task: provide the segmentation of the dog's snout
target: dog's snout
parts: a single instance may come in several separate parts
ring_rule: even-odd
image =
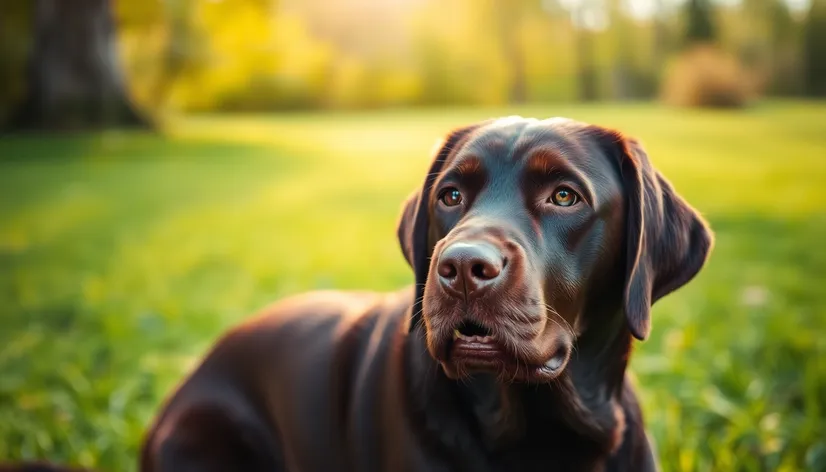
[[[451,295],[471,298],[479,294],[486,288],[494,284],[500,278],[505,267],[506,261],[501,252],[491,245],[484,243],[478,243],[456,242],[444,249],[439,257],[437,270],[441,284]]]

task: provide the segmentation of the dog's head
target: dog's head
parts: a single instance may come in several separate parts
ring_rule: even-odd
[[[655,301],[690,281],[704,265],[713,241],[706,223],[652,167],[640,144],[614,131],[566,119],[537,120],[509,117],[454,130],[438,147],[423,186],[407,200],[397,232],[405,255],[414,270],[420,303],[414,310],[414,329],[423,321],[429,354],[441,364],[448,377],[457,378],[479,371],[495,373],[502,378],[526,382],[546,382],[564,371],[578,335],[607,320],[594,318],[592,312],[625,313],[628,329],[638,339],[646,338],[650,329],[650,307]]]

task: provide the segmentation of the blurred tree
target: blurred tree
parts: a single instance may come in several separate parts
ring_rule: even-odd
[[[519,39],[520,25],[522,21],[523,9],[523,2],[519,0],[497,0],[494,5],[495,9],[494,13],[498,19],[499,35],[501,39],[502,49],[511,77],[508,98],[511,103],[524,103],[527,98],[527,79],[525,69],[525,63],[522,49]]]
[[[767,46],[768,54],[768,66],[771,74],[769,86],[769,93],[780,95],[790,95],[799,94],[802,88],[803,75],[801,66],[800,43],[800,23],[795,20],[786,2],[782,0],[769,0],[770,4],[765,17],[769,27],[770,45]]]
[[[714,42],[717,38],[717,31],[714,23],[713,14],[713,9],[710,0],[688,0],[686,4],[686,8],[685,12],[687,25],[686,24],[685,41],[688,44],[704,42]]]
[[[193,43],[198,39],[205,39],[196,37],[197,27],[192,14],[195,5],[193,0],[166,0],[164,3],[167,21],[167,35],[166,46],[161,54],[160,67],[151,95],[157,107],[163,106],[168,100],[176,79],[192,64],[194,56],[191,52]]]
[[[118,58],[115,25],[109,0],[35,0],[33,29],[34,41],[28,60],[26,97],[11,119],[10,127],[20,129],[76,129],[115,126],[148,126],[146,119],[139,114],[128,98]]]
[[[614,43],[612,52],[613,60],[611,79],[614,98],[621,100],[629,99],[636,95],[634,75],[634,41],[633,32],[635,27],[630,18],[623,14],[620,0],[608,0],[608,6],[611,28],[611,34]]]
[[[739,33],[739,56],[747,67],[752,70],[758,81],[760,88],[775,94],[788,94],[801,88],[800,80],[801,76],[796,25],[785,0],[744,0],[742,6],[735,13],[738,18],[725,28]],[[732,31],[727,32],[730,36]]]
[[[579,99],[583,101],[595,101],[598,97],[598,78],[597,69],[594,58],[594,36],[592,32],[584,29],[577,29],[577,36],[576,40],[578,64]]]
[[[804,73],[804,83],[805,93],[810,96],[826,97],[826,0],[813,0],[808,14],[804,32],[804,49],[803,53]]]
[[[599,81],[598,66],[596,58],[596,45],[595,30],[604,29],[606,21],[605,8],[601,0],[543,0],[542,4],[544,9],[553,15],[560,10],[565,11],[572,26],[575,47],[576,65],[576,82],[578,86],[578,99],[582,101],[591,101],[599,99]]]
[[[0,4],[0,122],[5,121],[14,106],[19,100],[25,90],[24,75],[27,52],[29,48],[29,31],[31,23],[31,7],[30,0],[3,0]]]
[[[672,44],[672,35],[670,34],[669,27],[667,20],[666,0],[653,0],[654,9],[653,22],[653,46],[652,53],[653,55],[652,62],[655,68],[661,67],[670,51]]]
[[[0,0],[0,119],[11,116],[12,104],[20,103],[26,91],[25,59],[30,58],[30,97],[17,116],[45,128],[46,114],[35,120],[37,109],[57,113],[58,95],[72,98],[60,113],[75,126],[89,126],[102,108],[89,96],[107,94],[115,122],[135,115],[135,103],[145,110],[175,109],[185,111],[275,110],[324,107],[351,108],[413,104],[499,104],[541,100],[647,99],[660,87],[665,68],[683,43],[715,43],[722,53],[735,52],[759,90],[775,94],[801,93],[804,81],[804,53],[808,51],[807,70],[817,77],[823,20],[818,20],[815,6],[810,22],[795,16],[796,0],[455,0],[343,0],[118,0],[74,0]],[[100,32],[99,12],[113,9],[118,33]],[[60,19],[44,26],[43,14],[33,14],[47,5]],[[121,77],[128,76],[128,100]]]

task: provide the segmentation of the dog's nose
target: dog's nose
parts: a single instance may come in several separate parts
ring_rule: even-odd
[[[439,258],[437,270],[441,284],[451,295],[471,298],[481,293],[483,289],[492,285],[499,279],[505,264],[504,258],[498,250],[489,244],[456,242],[444,249]]]

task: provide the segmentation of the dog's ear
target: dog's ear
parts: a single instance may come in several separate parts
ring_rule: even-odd
[[[429,203],[431,196],[432,187],[446,160],[451,154],[471,132],[482,125],[476,124],[454,130],[434,146],[432,153],[433,157],[431,165],[420,189],[412,193],[405,202],[397,227],[397,235],[403,253],[414,272],[417,287],[416,291],[417,300],[421,298],[423,286],[426,280],[429,264],[430,251],[428,238],[430,229],[429,220]],[[418,320],[414,318],[411,326],[415,326]],[[414,313],[420,310],[415,309]]]
[[[417,215],[421,205],[420,198],[421,190],[415,190],[408,196],[403,204],[401,214],[397,226],[397,236],[403,254],[409,265],[415,270],[414,241],[414,229]]]
[[[651,307],[656,301],[689,282],[703,267],[713,246],[713,235],[706,222],[674,189],[670,182],[653,168],[645,151],[638,141],[615,132],[609,132],[610,138],[618,159],[627,201],[626,218],[626,266],[624,298],[624,308],[631,333],[638,339],[643,340],[649,335],[651,323],[650,314]]]

